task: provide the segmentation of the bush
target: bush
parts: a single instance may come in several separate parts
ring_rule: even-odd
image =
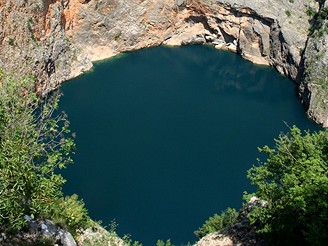
[[[68,122],[63,114],[53,117],[53,112],[57,109],[59,96],[55,94],[43,100],[36,93],[35,82],[33,78],[29,77],[18,78],[12,75],[6,73],[0,69],[0,194],[0,224],[5,225],[10,229],[21,229],[25,224],[24,214],[30,215],[36,217],[50,217],[52,209],[58,205],[58,198],[62,196],[62,186],[65,181],[61,175],[55,173],[56,168],[64,168],[67,164],[72,162],[70,155],[74,150],[75,145],[72,139],[67,137],[69,133]]]
[[[310,17],[314,17],[316,13],[316,10],[310,6],[308,6],[306,10],[306,14]]]
[[[258,231],[270,241],[276,245],[326,245],[328,239],[327,235],[328,227],[328,131],[322,131],[314,133],[305,132],[304,136],[298,128],[293,127],[288,134],[282,135],[275,140],[276,145],[274,149],[265,146],[259,150],[267,155],[267,159],[264,163],[259,161],[259,166],[254,166],[248,171],[248,176],[252,184],[256,185],[257,189],[254,195],[267,202],[265,207],[256,207],[250,212],[249,217],[251,223],[260,225]]]
[[[56,205],[52,208],[51,212],[52,216],[52,220],[56,223],[62,224],[63,226],[68,228],[74,234],[75,231],[80,228],[86,228],[92,225],[86,209],[82,200],[78,200],[78,196],[75,194],[64,198],[58,198],[55,203]]]
[[[233,225],[237,221],[238,213],[235,209],[231,208],[229,208],[225,210],[220,214],[221,215],[215,214],[207,220],[205,222],[198,230],[194,232],[197,237],[201,238],[212,232],[219,232]]]
[[[170,240],[169,238],[166,242],[162,240],[157,240],[156,245],[157,246],[173,246],[173,245]]]
[[[15,42],[13,38],[9,38],[8,43],[10,46],[14,46],[15,44]]]

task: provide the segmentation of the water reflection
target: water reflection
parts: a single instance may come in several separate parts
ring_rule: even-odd
[[[292,82],[288,79],[269,69],[265,66],[255,65],[250,62],[242,60],[242,58],[238,55],[231,55],[231,53],[227,51],[217,51],[220,55],[213,55],[214,48],[210,47],[205,50],[200,46],[192,48],[197,49],[202,49],[202,52],[192,52],[186,47],[182,47],[182,51],[175,52],[176,49],[181,49],[181,47],[164,50],[159,51],[158,57],[162,58],[156,62],[160,63],[166,60],[171,63],[174,70],[170,71],[171,76],[175,76],[177,70],[181,78],[190,78],[191,70],[199,69],[203,71],[203,73],[196,76],[200,83],[205,83],[212,89],[213,93],[219,94],[232,93],[238,93],[243,96],[251,95],[253,94],[257,96],[253,99],[260,100],[279,100],[280,97],[273,95],[260,96],[269,87],[273,86],[278,90],[284,90],[285,88],[278,83],[274,85],[268,83],[274,83],[278,80],[291,84]],[[150,51],[148,55],[152,55]]]

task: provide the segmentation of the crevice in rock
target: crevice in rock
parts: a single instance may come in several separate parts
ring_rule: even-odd
[[[230,35],[227,33],[225,31],[222,27],[219,27],[221,33],[225,42],[228,44],[228,43],[232,43],[236,40],[234,36]]]
[[[274,20],[273,19],[268,17],[262,16],[252,9],[250,8],[245,7],[241,8],[236,8],[231,6],[227,4],[217,4],[220,6],[230,12],[233,16],[238,17],[246,17],[252,19],[257,20],[268,26],[271,26],[274,22]]]

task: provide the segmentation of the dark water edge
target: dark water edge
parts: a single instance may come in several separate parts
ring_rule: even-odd
[[[194,231],[210,216],[228,207],[241,208],[243,190],[253,190],[246,178],[246,171],[256,160],[259,155],[257,147],[267,144],[272,146],[279,133],[288,131],[287,125],[296,125],[303,129],[315,130],[320,128],[305,117],[305,113],[296,95],[296,85],[289,79],[281,76],[272,68],[255,65],[234,54],[205,46],[187,46],[174,48],[158,47],[127,53],[107,61],[96,63],[92,72],[63,84],[61,88],[64,94],[60,108],[68,113],[72,129],[76,134],[77,153],[74,157],[75,163],[63,172],[68,181],[64,188],[66,194],[77,193],[84,200],[92,218],[98,220],[102,220],[105,226],[114,219],[119,225],[118,234],[130,233],[133,239],[141,241],[145,245],[155,245],[156,239],[170,239],[176,245],[195,241]]]

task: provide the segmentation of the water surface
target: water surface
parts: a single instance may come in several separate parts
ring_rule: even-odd
[[[72,130],[76,132],[77,153],[74,158],[76,163],[63,172],[68,181],[64,188],[67,194],[77,193],[84,200],[92,218],[103,221],[104,226],[114,219],[119,225],[118,230],[119,234],[130,233],[133,239],[141,241],[145,246],[154,245],[157,239],[170,239],[177,245],[196,240],[193,233],[208,217],[228,207],[241,208],[243,190],[251,190],[245,171],[255,162],[258,156],[257,147],[267,144],[271,145],[280,132],[289,130],[286,125],[296,124],[303,129],[314,129],[315,125],[305,117],[304,111],[296,96],[296,88],[292,81],[279,75],[272,68],[257,66],[241,59],[238,55],[205,46],[189,46],[176,48],[159,47],[128,53],[108,61],[95,64],[94,71],[66,83],[61,87],[64,93],[61,103],[61,109],[68,112]]]

